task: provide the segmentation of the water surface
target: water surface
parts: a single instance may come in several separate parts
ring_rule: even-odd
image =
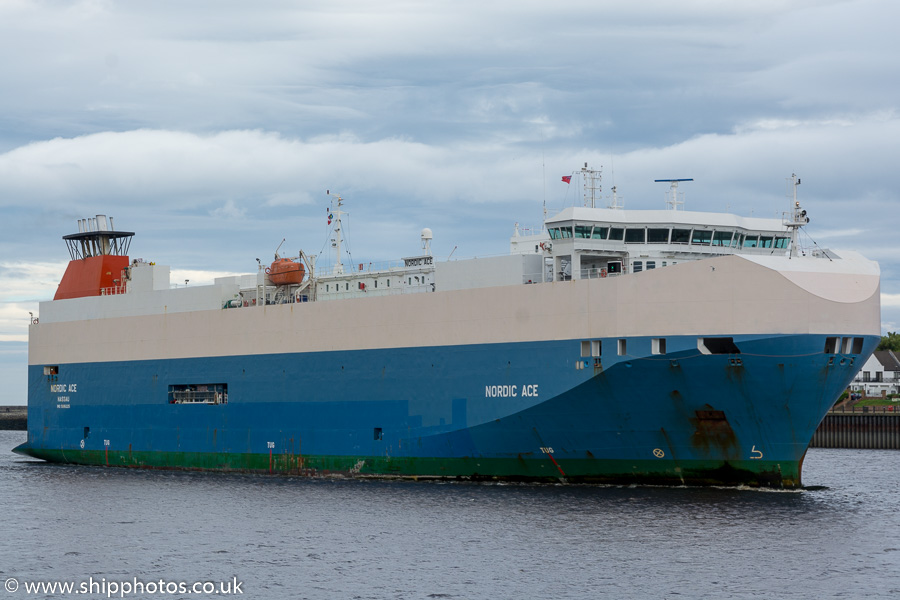
[[[194,582],[239,580],[245,597],[274,599],[317,598],[379,599],[448,598],[900,598],[900,503],[897,478],[898,451],[810,449],[804,469],[804,483],[813,489],[781,493],[741,489],[485,484],[285,478],[280,476],[152,471],[51,465],[10,454],[8,449],[25,440],[24,432],[0,432],[0,511],[4,517],[0,548],[0,583],[13,576],[17,581],[157,580]],[[22,586],[7,598],[30,598]]]

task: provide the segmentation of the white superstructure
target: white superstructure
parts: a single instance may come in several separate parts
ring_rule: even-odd
[[[792,209],[783,220],[741,217],[736,215],[679,210],[680,202],[670,201],[670,210],[624,210],[615,198],[613,208],[569,207],[545,221],[544,229],[536,233],[521,233],[518,224],[510,241],[510,255],[436,262],[431,252],[432,230],[424,228],[421,235],[422,253],[390,263],[337,264],[323,273],[317,272],[315,257],[302,253],[292,260],[305,264],[308,277],[300,283],[275,285],[261,263],[256,273],[215,279],[214,285],[171,287],[168,266],[134,260],[121,276],[122,285],[97,297],[88,297],[41,303],[40,319],[46,323],[223,309],[252,309],[265,306],[355,299],[531,284],[546,284],[568,280],[618,278],[706,259],[736,255],[774,271],[815,294],[836,300],[856,302],[862,298],[844,298],[859,287],[828,284],[822,289],[823,282],[839,282],[855,273],[870,276],[877,282],[877,265],[852,252],[800,251],[796,232],[809,220],[796,198],[797,178],[791,176]],[[335,194],[329,217],[334,226],[333,247],[340,252],[343,200]],[[589,191],[593,202],[597,177],[593,175]],[[677,196],[677,180],[672,180],[671,197]],[[871,286],[865,286],[864,297],[872,293]]]

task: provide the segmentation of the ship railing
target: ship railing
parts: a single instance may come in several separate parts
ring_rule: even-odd
[[[889,414],[900,415],[900,399],[898,399],[896,405],[886,406],[837,406],[828,411],[832,414]]]
[[[624,273],[610,273],[604,268],[582,268],[580,271],[581,279],[590,279],[601,278],[616,277],[621,275]]]
[[[211,391],[179,390],[170,392],[170,403],[175,404],[221,404],[226,402],[225,397],[221,392]]]
[[[346,291],[331,292],[319,294],[317,298],[321,301],[341,300],[345,299],[365,297],[384,296],[392,296],[419,293],[426,293],[434,291],[434,286],[430,283],[410,286],[377,288],[367,287],[364,291],[357,288]]]
[[[100,289],[100,295],[117,295],[126,293],[126,285],[117,285],[115,286],[106,287]]]
[[[366,262],[365,263],[345,264],[343,274],[347,276],[363,273],[378,273],[387,271],[405,269],[411,266],[422,266],[420,265],[407,265],[404,260],[392,260],[390,261]],[[327,266],[323,272],[328,273]]]

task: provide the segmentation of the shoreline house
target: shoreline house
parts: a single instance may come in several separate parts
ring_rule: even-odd
[[[852,392],[860,392],[867,397],[884,397],[888,395],[900,393],[900,358],[897,353],[889,350],[875,352],[866,362],[863,367],[851,383],[850,388]]]

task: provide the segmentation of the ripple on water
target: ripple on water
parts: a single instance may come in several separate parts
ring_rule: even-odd
[[[462,483],[284,478],[235,474],[145,471],[49,465],[0,451],[0,510],[4,516],[4,543],[0,545],[0,575],[27,580],[133,577],[193,581],[238,579],[249,596],[273,598],[413,598],[534,597],[541,589],[557,598],[611,597],[760,598],[783,597],[787,589],[793,598],[857,597],[862,588],[868,598],[889,598],[900,588],[897,565],[900,548],[900,501],[894,492],[897,452],[811,449],[804,464],[805,489],[776,493],[759,489]],[[25,439],[21,432],[0,432],[0,447],[11,448]]]

